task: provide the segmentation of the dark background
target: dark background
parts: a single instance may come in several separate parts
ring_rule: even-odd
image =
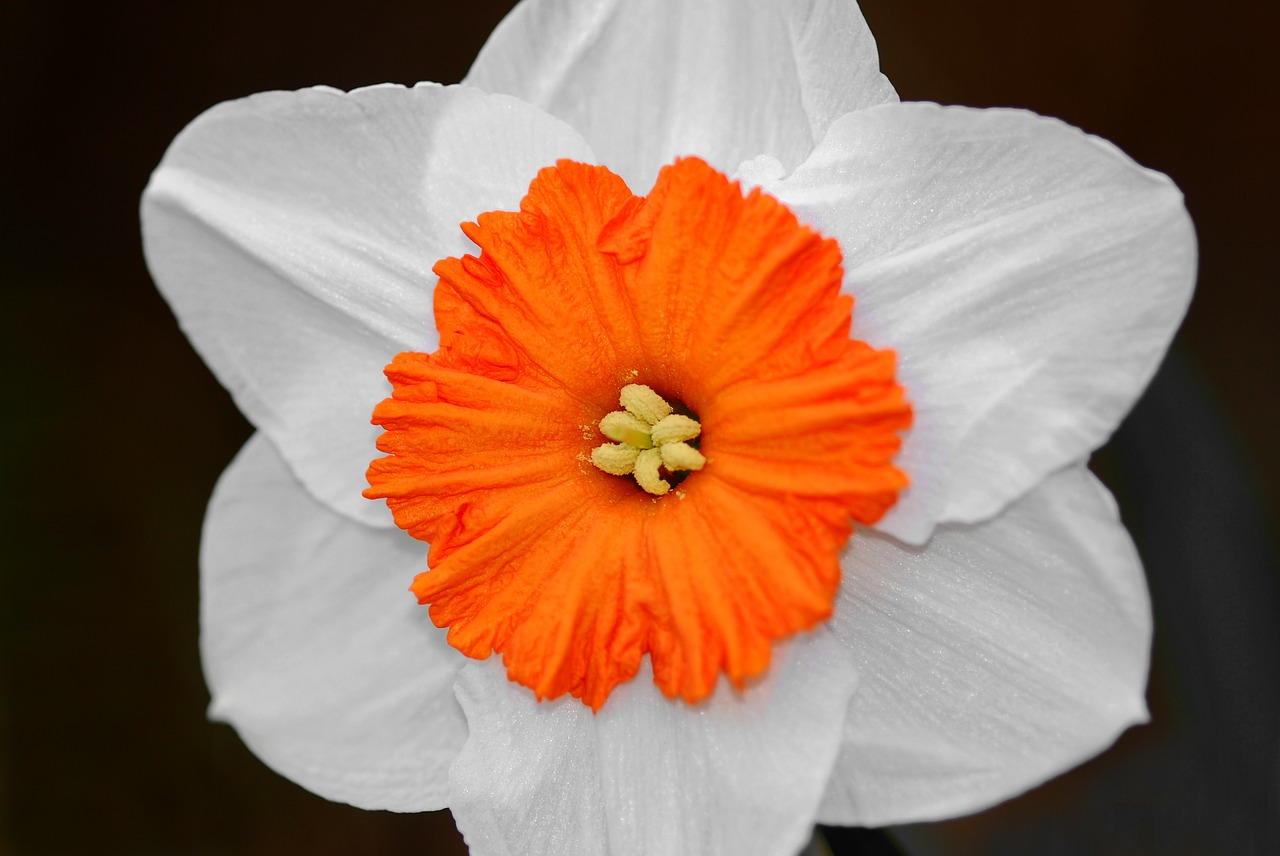
[[[447,812],[399,816],[328,803],[270,772],[246,751],[230,728],[207,723],[197,644],[197,542],[204,504],[217,476],[251,430],[180,334],[142,265],[136,210],[142,187],[172,137],[205,107],[252,92],[325,83],[346,89],[375,82],[458,81],[509,2],[43,2],[6,0],[0,20],[6,130],[0,137],[4,187],[0,444],[0,854],[453,853],[462,847]],[[1280,853],[1277,830],[1278,598],[1271,534],[1280,500],[1278,217],[1276,15],[1270,4],[1239,2],[1214,5],[1176,0],[1082,0],[1062,5],[1010,0],[866,0],[862,7],[880,43],[882,66],[905,100],[1029,107],[1103,136],[1181,185],[1201,238],[1201,280],[1173,362],[1097,464],[1116,490],[1146,559],[1158,622],[1150,726],[1127,733],[1114,750],[1030,794],[975,817],[895,832],[899,847],[912,853]],[[883,852],[889,839],[831,835],[837,852]]]

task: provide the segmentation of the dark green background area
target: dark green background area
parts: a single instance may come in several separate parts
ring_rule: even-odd
[[[196,553],[203,508],[214,481],[251,430],[183,338],[144,270],[136,214],[141,188],[175,133],[213,103],[263,90],[458,79],[510,4],[502,2],[44,2],[8,0],[0,13],[6,131],[0,137],[4,200],[0,423],[0,854],[453,853],[462,847],[447,812],[413,815],[365,812],[317,798],[263,767],[227,726],[208,723],[198,652]],[[1112,752],[993,812],[898,834],[904,853],[1270,853],[1277,837],[1277,587],[1265,532],[1280,504],[1280,370],[1277,158],[1275,13],[1252,1],[1207,6],[1182,0],[1084,0],[1062,5],[1009,0],[867,0],[862,7],[880,43],[882,66],[904,99],[1031,108],[1112,140],[1141,163],[1167,173],[1183,188],[1202,243],[1201,285],[1177,346],[1180,357],[1098,463],[1116,490],[1145,555],[1158,620],[1151,726],[1127,733]],[[851,840],[832,834],[836,852],[881,852],[885,839]]]

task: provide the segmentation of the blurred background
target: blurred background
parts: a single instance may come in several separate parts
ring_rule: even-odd
[[[172,137],[199,112],[220,101],[259,91],[325,83],[346,89],[378,82],[457,81],[511,2],[391,0],[71,3],[6,0],[0,12],[7,132],[0,134],[4,189],[0,507],[0,854],[464,853],[448,812],[406,815],[362,811],[315,797],[263,767],[226,725],[209,724],[197,644],[197,545],[204,505],[216,478],[251,430],[183,338],[144,270],[137,223],[137,198]],[[1200,236],[1202,260],[1198,292],[1170,362],[1095,466],[1113,487],[1146,561],[1157,618],[1150,725],[1125,734],[1111,752],[1018,799],[974,817],[877,833],[829,831],[833,853],[1266,854],[1279,852],[1280,600],[1273,539],[1280,500],[1280,278],[1274,239],[1280,229],[1275,6],[1242,0],[1207,7],[1184,0],[1078,0],[1068,5],[1017,0],[864,0],[862,8],[879,41],[882,66],[905,100],[1030,108],[1097,133],[1180,184]]]

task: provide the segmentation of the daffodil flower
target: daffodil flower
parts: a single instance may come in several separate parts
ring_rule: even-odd
[[[177,137],[146,189],[142,212],[147,263],[189,338],[258,430],[221,478],[208,510],[202,549],[202,646],[213,709],[274,769],[330,799],[402,811],[450,808],[475,854],[794,854],[817,822],[874,825],[961,815],[1010,797],[1095,754],[1143,719],[1151,618],[1140,564],[1108,494],[1084,468],[1154,373],[1191,296],[1195,239],[1176,187],[1099,139],[1033,113],[901,103],[879,70],[874,42],[854,3],[753,0],[529,0],[497,28],[463,84],[267,93],[213,107]]]

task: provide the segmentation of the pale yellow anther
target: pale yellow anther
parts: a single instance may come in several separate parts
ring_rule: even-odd
[[[697,421],[686,415],[674,413],[666,416],[653,425],[650,434],[654,446],[660,446],[665,443],[680,442],[687,441],[695,438],[700,434],[701,428]]]
[[[656,423],[673,412],[673,408],[660,396],[649,387],[641,384],[628,384],[621,389],[620,396],[620,403],[627,411],[651,425]]]
[[[662,463],[660,452],[656,449],[647,449],[639,453],[635,465],[634,476],[637,482],[646,492],[658,496],[665,495],[670,489],[670,484],[659,476],[659,469]]]
[[[700,470],[707,461],[698,450],[686,442],[700,436],[701,425],[689,416],[673,413],[673,408],[649,387],[638,384],[628,384],[621,389],[620,402],[626,410],[609,413],[598,423],[602,434],[615,442],[600,445],[592,451],[591,460],[598,469],[613,475],[633,475],[640,487],[652,495],[661,496],[671,490],[671,484],[662,477],[662,467],[671,472]]]
[[[604,444],[592,450],[591,461],[596,467],[609,474],[622,476],[632,474],[640,451],[636,448],[622,443]]]
[[[662,461],[668,469],[673,471],[690,470],[700,470],[706,462],[705,457],[696,449],[684,442],[663,443],[658,448]]]
[[[614,411],[602,418],[599,424],[600,430],[609,439],[641,449],[649,448],[653,446],[650,434],[651,425],[632,414],[625,411]]]

